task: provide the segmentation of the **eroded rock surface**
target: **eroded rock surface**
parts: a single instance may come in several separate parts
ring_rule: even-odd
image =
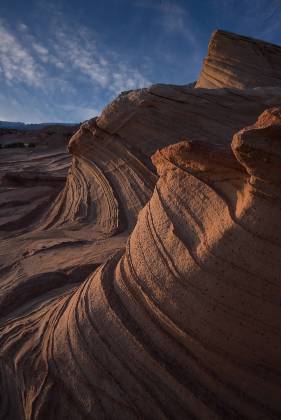
[[[198,81],[195,87],[210,88],[219,88],[226,87],[242,89],[266,86],[280,86],[281,82],[281,74],[280,70],[281,64],[281,47],[262,41],[242,36],[221,30],[217,30],[213,34],[209,44],[208,55],[204,61],[202,70]]]
[[[2,172],[0,198],[5,205],[1,207],[0,358],[0,419],[49,419],[122,418],[277,419],[281,417],[280,394],[280,291],[281,203],[280,199],[281,113],[281,87],[271,86],[252,89],[207,89],[184,86],[154,85],[149,88],[124,93],[106,107],[100,116],[83,124],[71,139],[68,148],[73,158],[71,164],[65,150],[46,148],[39,153],[28,149],[12,155],[10,150],[1,151]]]

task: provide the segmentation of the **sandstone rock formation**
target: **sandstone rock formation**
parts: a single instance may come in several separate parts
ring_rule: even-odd
[[[210,88],[217,88],[226,87],[242,89],[266,86],[280,86],[281,82],[281,74],[280,70],[281,64],[281,47],[261,41],[217,29],[213,34],[209,44],[208,55],[204,61],[203,67],[198,81],[195,87]]]
[[[2,167],[18,172],[15,178],[3,171],[0,198],[5,205],[1,207],[0,282],[0,419],[121,419],[125,418],[276,419],[281,418],[280,339],[279,329],[281,310],[279,294],[280,284],[281,210],[280,195],[281,117],[281,85],[239,90],[233,88],[207,89],[184,86],[154,85],[149,88],[124,93],[106,107],[100,116],[83,124],[71,139],[68,148],[73,160],[67,174],[68,160],[60,148],[51,154],[50,149],[16,151],[3,150]],[[37,177],[31,177],[29,164],[37,171]],[[34,199],[33,190],[38,190],[38,198]]]
[[[79,127],[63,126],[59,125],[32,131],[27,131],[15,129],[0,129],[0,198],[1,202],[0,211],[0,231],[4,232],[23,231],[29,230],[31,225],[42,216],[46,208],[55,198],[64,185],[71,159],[65,150],[70,138]]]

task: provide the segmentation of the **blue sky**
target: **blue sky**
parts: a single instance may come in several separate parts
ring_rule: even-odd
[[[105,105],[121,91],[147,86],[153,83],[168,83],[183,84],[195,81],[202,65],[202,59],[206,54],[209,37],[214,29],[219,28],[281,44],[281,0],[82,0],[78,1],[70,0],[0,0],[0,120],[32,122],[79,122],[97,115]]]

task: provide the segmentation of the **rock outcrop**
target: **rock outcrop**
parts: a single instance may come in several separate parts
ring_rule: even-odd
[[[281,47],[260,40],[256,40],[217,29],[213,34],[209,44],[208,55],[204,61],[202,70],[198,81],[195,87],[208,88],[220,88],[227,87],[241,89],[268,86],[280,86],[281,82],[281,74],[280,70],[281,64]]]
[[[5,236],[15,232],[29,231],[45,212],[46,207],[54,200],[64,185],[71,160],[66,148],[70,138],[80,126],[54,126],[31,131],[4,128],[0,129],[0,231],[5,232]]]
[[[281,195],[280,163],[281,149],[281,85],[242,89],[227,88],[209,89],[167,85],[154,85],[149,88],[124,93],[106,107],[100,116],[83,124],[71,139],[68,148],[72,156],[70,168],[65,154],[49,156],[44,152],[25,150],[14,156],[10,150],[3,150],[2,162],[18,171],[18,180],[3,172],[0,195],[8,203],[1,209],[0,282],[0,418],[9,420],[26,419],[155,419],[208,418],[227,419],[279,419],[281,415],[280,397],[281,341],[279,330],[281,311],[280,301]],[[22,200],[31,205],[33,188],[42,194],[41,211],[26,209],[25,217],[11,219],[11,209],[21,208]],[[25,167],[36,162],[39,174],[36,180]]]

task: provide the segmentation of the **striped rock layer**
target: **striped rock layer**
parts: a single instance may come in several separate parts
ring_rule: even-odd
[[[220,88],[227,87],[241,89],[268,86],[280,86],[281,80],[281,74],[280,70],[281,64],[281,47],[273,44],[220,30],[216,30],[213,34],[209,43],[208,54],[204,61],[201,73],[198,81],[195,87],[210,88]]]
[[[21,158],[8,151],[1,159],[13,176],[7,176],[4,168],[1,174],[0,198],[6,204],[0,208],[1,235],[0,254],[0,418],[9,420],[26,419],[214,419],[279,419],[281,415],[280,347],[281,191],[281,87],[272,86],[240,90],[232,88],[211,89],[166,85],[155,85],[148,88],[123,93],[105,108],[100,117],[88,121],[73,135],[68,146],[72,161],[61,151],[25,151]],[[39,168],[40,177],[31,176],[32,168]]]

